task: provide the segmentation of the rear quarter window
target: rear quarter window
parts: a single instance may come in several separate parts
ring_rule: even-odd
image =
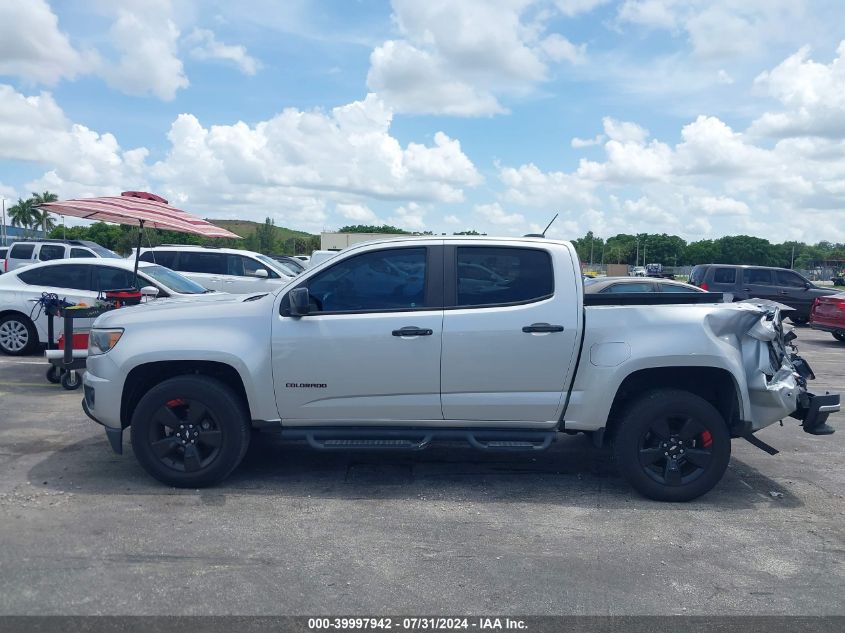
[[[728,284],[736,284],[736,268],[716,268],[714,272],[713,283]]]

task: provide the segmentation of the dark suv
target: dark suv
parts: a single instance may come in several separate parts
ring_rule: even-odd
[[[718,264],[695,265],[690,275],[688,282],[710,292],[732,293],[734,301],[751,298],[768,299],[782,303],[796,309],[789,317],[794,324],[803,324],[808,321],[812,304],[817,297],[835,294],[835,290],[818,287],[796,272],[788,269],[767,267]]]

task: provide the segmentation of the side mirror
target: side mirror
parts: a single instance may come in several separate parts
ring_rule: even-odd
[[[143,297],[151,298],[155,298],[159,296],[159,289],[154,286],[145,286],[140,289],[140,292]]]
[[[808,281],[809,282],[805,282],[805,289],[811,289],[813,286],[813,284]]]
[[[253,272],[251,276],[261,278],[265,278],[265,279],[269,277],[269,274],[267,270],[263,268],[259,268]]]
[[[310,308],[310,297],[308,289],[303,287],[294,289],[288,294],[290,305],[290,315],[296,317],[300,317],[309,314]]]

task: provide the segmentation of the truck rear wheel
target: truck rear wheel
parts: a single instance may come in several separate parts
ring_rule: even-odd
[[[628,408],[614,441],[614,456],[625,479],[642,495],[660,501],[689,501],[706,493],[720,481],[729,463],[731,450],[731,439],[726,423],[719,412],[706,400],[689,392],[673,389],[663,389],[649,392],[631,404]]]
[[[248,447],[250,432],[249,416],[241,399],[226,385],[218,380],[203,376],[180,376],[165,381],[151,389],[142,397],[133,414],[131,424],[131,440],[136,457],[143,468],[156,479],[175,487],[203,487],[217,483],[229,475],[241,461]]]

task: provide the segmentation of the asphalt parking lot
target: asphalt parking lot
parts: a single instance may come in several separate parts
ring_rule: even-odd
[[[122,458],[109,449],[104,432],[81,413],[80,394],[47,383],[40,357],[0,360],[0,614],[845,614],[845,414],[831,419],[841,430],[832,437],[807,436],[792,419],[759,435],[782,451],[775,458],[737,439],[731,465],[721,485],[700,500],[684,505],[659,504],[639,497],[618,477],[607,453],[594,449],[585,437],[565,437],[545,453],[506,455],[448,447],[417,453],[322,453],[270,439],[252,446],[242,467],[221,487],[199,491],[170,489],[152,481],[137,465],[126,437]],[[801,328],[798,347],[819,375],[813,389],[845,391],[845,347],[828,335]]]

